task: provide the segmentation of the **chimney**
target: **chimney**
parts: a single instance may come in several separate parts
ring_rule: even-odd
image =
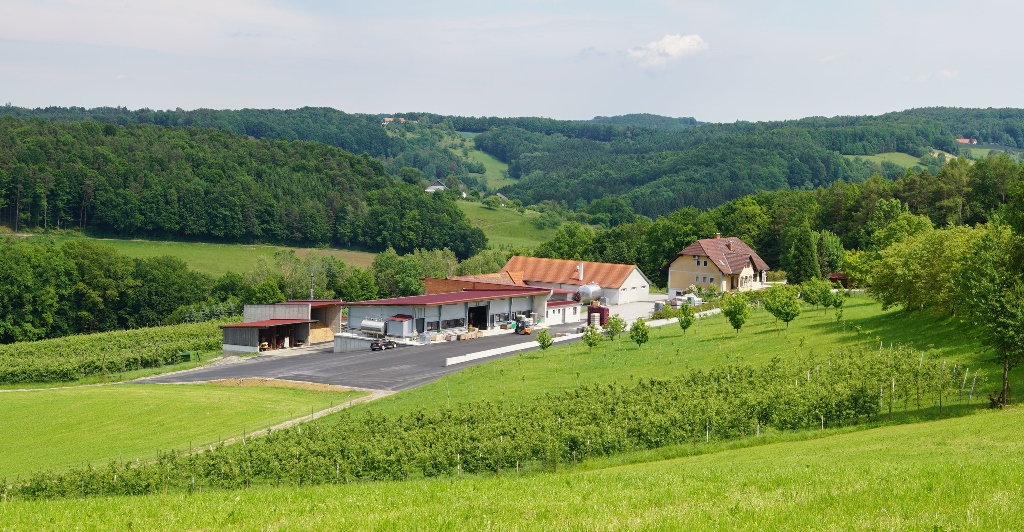
[[[578,267],[578,280],[581,281],[584,279],[584,264],[585,263],[581,262]]]
[[[721,233],[717,232],[716,232],[714,236],[714,239],[720,239],[721,237]]]
[[[727,243],[727,247],[729,250],[733,250],[733,243],[730,239]]]

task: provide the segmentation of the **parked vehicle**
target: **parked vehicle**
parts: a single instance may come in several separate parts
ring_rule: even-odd
[[[371,342],[370,347],[371,351],[383,350],[388,349],[392,349],[397,347],[397,345],[394,341],[386,339],[376,339]]]

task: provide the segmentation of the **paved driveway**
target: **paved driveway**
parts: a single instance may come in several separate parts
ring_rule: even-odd
[[[445,358],[526,342],[536,346],[535,335],[529,336],[503,334],[474,340],[457,342],[441,342],[419,347],[402,347],[392,350],[371,352],[370,350],[335,354],[327,348],[323,351],[294,355],[260,355],[236,363],[141,379],[131,382],[140,383],[177,383],[257,377],[320,383],[371,389],[398,391],[422,385],[475,364],[512,355],[516,352],[446,367]],[[549,328],[553,332],[573,332],[579,324],[567,324]]]

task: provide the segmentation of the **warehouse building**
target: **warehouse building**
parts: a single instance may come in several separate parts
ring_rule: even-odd
[[[237,355],[297,347],[332,341],[335,333],[340,332],[342,324],[342,302],[338,300],[310,300],[306,301],[290,301],[282,303],[266,305],[245,305],[242,323],[221,326],[222,332],[222,350],[225,355]]]
[[[548,289],[527,287],[504,289],[463,290],[443,293],[344,303],[348,309],[348,330],[397,337],[413,337],[428,331],[435,332],[473,328],[484,330],[513,321],[519,316],[539,319],[544,315],[547,301],[552,291]]]

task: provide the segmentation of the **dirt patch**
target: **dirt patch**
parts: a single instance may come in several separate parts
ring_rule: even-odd
[[[240,378],[238,379],[224,379],[207,381],[206,384],[222,386],[253,387],[272,387],[293,388],[314,391],[325,391],[344,392],[351,391],[351,388],[326,384],[263,378]]]

